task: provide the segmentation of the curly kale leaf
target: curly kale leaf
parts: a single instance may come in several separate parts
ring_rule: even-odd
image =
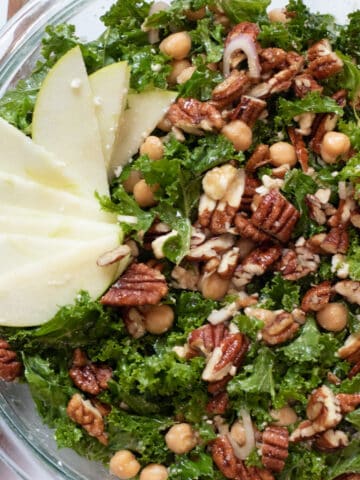
[[[236,24],[244,21],[248,21],[257,23],[261,22],[266,19],[266,8],[270,5],[271,1],[269,0],[221,0],[220,4],[223,9],[232,22]]]
[[[360,201],[360,185],[359,181],[360,177],[360,154],[358,153],[350,159],[342,169],[339,174],[339,178],[344,181],[350,181],[354,183],[355,191],[355,197]]]
[[[170,470],[169,480],[207,480],[205,479],[212,480],[225,478],[223,476],[214,470],[214,465],[211,456],[200,447],[199,447],[187,455],[176,456],[173,464],[171,465]]]
[[[336,455],[328,455],[328,465],[329,463],[328,471],[326,477],[327,479],[332,480],[343,474],[348,473],[360,473],[360,440],[353,440],[347,447],[343,449]]]
[[[360,34],[360,10],[356,10],[358,11],[353,12],[348,15],[349,23],[344,27],[338,40],[338,46],[340,50],[351,57],[356,61],[359,66],[360,62],[360,40],[359,42]]]
[[[286,280],[279,274],[275,274],[269,282],[263,288],[260,293],[260,303],[262,308],[270,309],[274,310],[279,309],[283,309],[290,312],[300,303],[300,286],[293,282]]]
[[[321,480],[328,477],[326,475],[326,468],[324,455],[314,450],[310,450],[305,446],[301,444],[291,444],[289,451],[289,456],[286,462],[285,467],[279,476],[279,480],[290,480],[294,479],[299,480]]]

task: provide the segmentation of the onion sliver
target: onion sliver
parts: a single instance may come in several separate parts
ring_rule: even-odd
[[[229,440],[233,448],[235,454],[237,458],[241,460],[245,460],[255,447],[255,435],[250,415],[246,410],[242,409],[239,412],[241,416],[245,432],[245,444],[241,447],[231,436],[231,434],[228,435]]]
[[[230,67],[231,57],[233,53],[239,50],[243,51],[247,57],[250,77],[253,78],[259,78],[261,70],[259,60],[255,43],[251,36],[247,34],[243,33],[235,36],[230,40],[229,44],[225,47],[223,59],[223,73],[226,78],[230,73]]]
[[[159,2],[154,2],[150,8],[149,13],[149,17],[152,15],[161,11],[169,9],[169,4],[163,1],[157,1]],[[153,44],[158,42],[160,38],[159,37],[159,31],[160,30],[152,28],[148,30],[148,39],[150,44]],[[145,23],[146,25],[146,20]]]

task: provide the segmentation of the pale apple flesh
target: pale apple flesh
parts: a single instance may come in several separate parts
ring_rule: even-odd
[[[117,169],[122,167],[129,162],[133,155],[138,151],[140,146],[148,135],[154,130],[156,126],[166,113],[171,104],[177,96],[176,92],[173,92],[157,89],[151,91],[135,94],[129,94],[127,98],[127,108],[124,113],[124,119],[119,130],[118,136],[111,161],[108,171],[109,177],[113,178],[116,173]]]
[[[89,80],[81,52],[79,47],[75,47],[64,55],[49,72],[41,87],[36,101],[32,126],[32,137],[35,142],[44,147],[64,162],[70,174],[76,178],[80,190],[92,199],[96,190],[99,194],[109,194],[109,190],[94,102]]]
[[[127,62],[119,62],[107,66],[97,71],[89,76],[90,83],[94,98],[95,109],[99,125],[105,166],[108,167],[112,154],[117,133],[121,124],[124,111],[125,110],[130,78],[130,70]]]

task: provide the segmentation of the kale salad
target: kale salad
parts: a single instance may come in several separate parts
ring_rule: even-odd
[[[83,42],[69,23],[47,27],[40,58],[30,76],[0,98],[0,116],[30,137],[33,133],[33,114],[40,87],[51,68],[70,50],[79,46],[89,75],[110,64],[126,61],[130,70],[130,92],[174,91],[174,100],[129,161],[115,169],[109,195],[96,194],[102,209],[116,215],[124,235],[124,245],[105,256],[109,264],[128,253],[128,266],[99,300],[81,290],[72,304],[62,306],[53,318],[34,328],[0,327],[0,379],[27,382],[40,416],[53,430],[59,448],[71,448],[90,459],[104,463],[119,479],[168,480],[357,480],[360,473],[360,10],[350,14],[346,26],[338,25],[332,15],[312,13],[301,0],[290,0],[285,9],[267,11],[271,0],[174,0],[170,6],[138,0],[117,1],[102,18],[106,30],[97,41]]]

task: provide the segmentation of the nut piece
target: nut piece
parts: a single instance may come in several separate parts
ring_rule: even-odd
[[[257,227],[253,225],[251,221],[241,214],[237,214],[235,218],[235,225],[238,232],[242,238],[250,239],[257,244],[265,243],[269,243],[271,241],[271,237],[257,228]]]
[[[204,131],[218,131],[224,126],[224,122],[219,111],[214,106],[207,102],[201,102],[195,99],[188,99],[180,98],[177,102],[171,105],[165,118],[170,121],[172,125],[188,133],[196,135],[202,135]]]
[[[66,411],[69,418],[83,427],[89,434],[89,435],[98,439],[100,443],[107,445],[108,441],[107,435],[104,432],[104,423],[103,418],[98,409],[97,409],[91,404],[89,400],[84,400],[79,393],[73,395],[68,404]]]
[[[294,82],[294,90],[296,96],[301,98],[305,97],[309,93],[315,91],[319,91],[321,94],[324,88],[319,84],[316,81],[312,76],[307,73],[303,73],[295,77]]]
[[[208,356],[213,352],[214,348],[219,347],[224,338],[228,335],[228,329],[222,322],[221,324],[215,325],[207,324],[192,331],[189,336],[188,340],[188,344],[191,349],[198,354]]]
[[[281,256],[281,247],[276,245],[270,247],[266,246],[257,248],[249,253],[237,268],[234,275],[233,280],[235,287],[240,288],[251,282],[253,277],[263,275],[268,268]]]
[[[344,228],[340,226],[341,227],[333,227],[326,236],[321,245],[322,250],[327,253],[336,254],[340,253],[344,255],[347,251],[349,246],[349,237],[348,233]]]
[[[344,280],[335,284],[334,288],[335,292],[343,296],[351,303],[355,303],[360,305],[360,282],[356,281],[348,280]]]
[[[355,393],[353,394],[337,394],[336,397],[340,404],[341,413],[345,414],[354,411],[360,404],[360,393]]]
[[[74,351],[73,358],[73,365],[69,371],[69,376],[77,387],[81,390],[92,395],[97,395],[108,388],[108,382],[112,375],[112,369],[105,365],[97,365],[89,361],[85,353],[78,348]]]
[[[228,105],[230,105],[234,101],[239,99],[247,90],[251,84],[251,80],[249,77],[247,72],[243,71],[239,71],[235,69],[231,73],[225,80],[215,87],[212,93],[212,103],[219,108],[223,108]]]
[[[265,101],[248,95],[242,95],[239,103],[231,117],[233,119],[238,119],[244,122],[251,128],[253,127],[265,109],[267,105]]]
[[[356,375],[360,372],[360,334],[351,334],[346,340],[344,346],[339,349],[337,353],[339,357],[346,360],[351,363],[355,364],[348,374],[348,377],[351,378]]]
[[[235,178],[237,171],[235,167],[230,164],[226,164],[219,167],[216,167],[208,171],[205,175],[203,179],[202,184],[205,194],[209,197],[214,200],[221,200],[226,193],[232,182]]]
[[[22,369],[22,364],[17,360],[17,356],[16,352],[12,351],[10,346],[6,340],[0,338],[0,379],[4,380],[8,382],[13,381],[21,375]]]
[[[289,126],[288,132],[291,142],[295,149],[296,157],[300,164],[303,171],[306,172],[308,171],[308,165],[309,157],[308,150],[306,146],[301,133],[293,128]]]
[[[203,372],[202,377],[203,380],[209,382],[216,382],[222,379],[228,375],[233,375],[236,373],[236,369],[240,366],[246,354],[249,344],[247,338],[242,333],[228,334],[222,341],[219,346],[214,349],[211,355],[208,359],[206,367]]]
[[[124,306],[137,306],[149,304],[153,305],[159,303],[162,298],[167,294],[168,290],[165,278],[157,269],[148,266],[142,263],[132,263],[123,274],[106,293],[101,299],[101,304],[115,307]]]
[[[268,145],[263,144],[259,144],[256,148],[251,156],[247,162],[245,168],[246,172],[252,173],[256,171],[256,169],[269,163],[270,161],[270,150]]]
[[[206,407],[206,411],[208,414],[215,415],[223,415],[226,411],[228,407],[229,402],[229,398],[227,393],[225,392],[221,392],[213,397],[207,404]]]
[[[206,261],[218,256],[233,247],[235,242],[235,236],[228,234],[224,234],[219,236],[213,237],[198,246],[191,248],[187,256],[188,259],[194,261]]]
[[[271,346],[278,345],[292,339],[299,328],[299,324],[295,322],[294,318],[292,314],[287,312],[282,312],[275,316],[275,318],[270,321],[266,323],[265,327],[261,331],[261,336],[265,343]]]
[[[238,470],[238,463],[239,461],[235,455],[233,448],[227,436],[223,435],[218,437],[210,443],[211,453],[212,458],[217,467],[226,478],[231,479],[240,478],[237,476]]]
[[[309,420],[300,423],[296,430],[290,435],[290,441],[294,442],[310,438],[317,434],[325,431],[336,426],[341,421],[342,417],[340,410],[340,405],[339,401],[331,390],[326,386],[324,385],[313,391],[309,398],[306,412]]]
[[[268,234],[273,236],[280,241],[285,243],[289,240],[293,230],[300,216],[299,212],[295,208],[295,207],[282,196],[278,190],[272,189],[268,194],[262,197],[258,206],[251,218],[253,224]]]
[[[342,448],[348,445],[349,441],[347,434],[340,430],[336,430],[330,429],[325,432],[319,435],[316,439],[314,444],[317,449],[321,451],[330,453],[340,448]]]
[[[278,473],[282,471],[285,465],[285,461],[288,456],[289,434],[285,427],[275,426],[269,426],[264,431],[262,435],[261,460],[265,468]]]
[[[318,311],[322,309],[325,305],[329,303],[331,295],[331,284],[329,281],[325,281],[309,289],[305,294],[302,300],[301,305],[301,309],[306,312],[313,311]]]
[[[309,74],[313,76],[316,79],[321,80],[333,75],[341,71],[343,67],[343,63],[341,59],[332,50],[330,43],[327,39],[323,39],[310,47],[307,53],[308,58],[309,62],[308,69]]]
[[[300,244],[295,247],[295,250],[289,249],[284,249],[281,260],[276,266],[277,270],[281,272],[282,275],[285,279],[293,281],[302,278],[307,275],[316,271],[320,263],[320,259],[319,255],[315,254],[312,249],[309,248],[305,245]]]

